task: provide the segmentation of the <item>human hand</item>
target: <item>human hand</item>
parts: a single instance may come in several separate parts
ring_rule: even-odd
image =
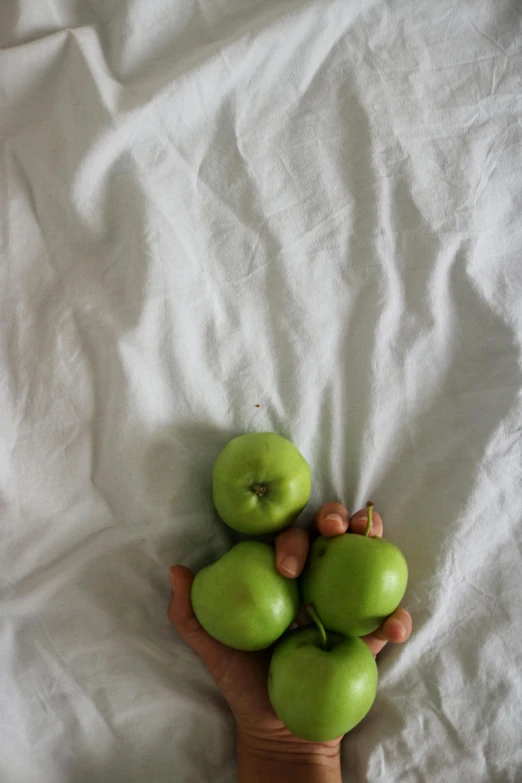
[[[175,566],[168,570],[173,594],[168,609],[169,620],[184,640],[200,657],[228,703],[236,720],[238,743],[238,760],[241,780],[250,779],[249,769],[255,770],[255,780],[262,781],[261,760],[277,760],[278,772],[290,763],[295,774],[295,763],[302,766],[300,779],[306,781],[305,768],[323,769],[328,776],[320,779],[339,781],[339,747],[341,738],[325,743],[311,743],[294,736],[279,720],[272,708],[268,697],[267,684],[270,652],[266,650],[256,653],[242,652],[225,646],[206,633],[193,612],[190,596],[193,574],[185,566]],[[303,569],[309,551],[309,537],[305,530],[291,527],[278,535],[275,541],[277,570],[286,578],[297,578]],[[350,518],[345,507],[337,503],[327,503],[320,508],[315,517],[315,527],[322,536],[330,537],[347,533],[364,534],[368,514],[364,508]],[[411,616],[404,608],[398,608],[376,632],[362,638],[376,656],[388,642],[405,642],[412,630]],[[370,536],[383,537],[383,523],[379,514],[374,512]],[[266,778],[274,782],[286,779],[267,771]]]

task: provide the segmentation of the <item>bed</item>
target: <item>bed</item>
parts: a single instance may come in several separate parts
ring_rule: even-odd
[[[155,0],[50,0],[40,3],[6,0],[0,6],[0,700],[1,783],[231,783],[236,776],[232,717],[206,670],[167,622],[168,566],[181,562],[195,569],[224,553],[232,540],[213,511],[209,476],[215,456],[234,434],[274,430],[295,442],[313,467],[313,493],[301,525],[323,500],[339,500],[355,511],[371,497],[384,518],[387,536],[405,552],[411,575],[405,601],[416,626],[409,643],[382,652],[378,698],[371,712],[342,744],[345,782],[516,783],[522,780],[521,712],[522,528],[521,470],[522,286],[522,8],[515,0],[368,0]]]

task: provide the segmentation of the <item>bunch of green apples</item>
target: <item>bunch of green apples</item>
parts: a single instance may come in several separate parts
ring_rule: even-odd
[[[278,717],[295,735],[314,742],[333,740],[350,730],[364,718],[374,701],[377,687],[377,669],[373,655],[360,637],[377,629],[399,604],[405,592],[408,575],[406,561],[398,548],[382,538],[369,537],[372,523],[372,506],[369,502],[365,536],[345,534],[332,538],[316,538],[300,581],[303,601],[314,624],[287,632],[299,613],[300,599],[297,581],[283,577],[276,568],[274,547],[252,539],[237,544],[218,561],[197,573],[192,586],[191,597],[195,614],[206,631],[226,645],[241,650],[256,651],[276,645],[271,658],[268,681],[269,698]],[[291,525],[307,504],[311,489],[311,474],[307,462],[293,444],[275,433],[255,433],[240,436],[229,442],[217,458],[213,471],[213,494],[215,506],[223,521],[234,529],[254,536],[277,532]]]

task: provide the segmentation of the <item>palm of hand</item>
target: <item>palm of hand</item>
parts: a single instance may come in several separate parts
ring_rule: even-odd
[[[228,703],[235,717],[239,730],[243,733],[256,738],[302,745],[310,744],[289,732],[276,715],[269,701],[267,685],[270,654],[267,650],[257,653],[250,653],[234,650],[220,643],[206,633],[194,615],[190,599],[190,590],[194,576],[187,567],[177,566],[169,570],[173,593],[168,612],[169,619],[185,641],[193,648],[203,661]],[[308,537],[304,531],[294,527],[279,535],[276,540],[276,563],[279,571],[287,577],[294,578],[302,572],[308,551]],[[338,503],[324,504],[316,516],[316,526],[322,535],[331,536],[345,533],[349,527],[351,532],[358,534],[363,533],[366,523],[366,511],[357,512],[349,521],[346,509]],[[411,618],[405,609],[398,608],[380,629],[364,639],[375,656],[388,641],[402,642],[406,640],[411,632]],[[383,526],[380,516],[374,513],[371,535],[382,536]],[[341,742],[339,738],[328,743],[321,743],[326,748],[335,748]]]

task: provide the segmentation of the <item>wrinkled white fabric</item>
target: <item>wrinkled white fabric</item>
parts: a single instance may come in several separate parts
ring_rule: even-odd
[[[412,640],[382,654],[378,699],[369,716],[343,743],[344,781],[510,783],[522,780],[521,720],[522,518],[521,490],[522,10],[516,0],[374,0],[365,4],[349,0],[90,0],[4,1],[0,5],[0,748],[1,783],[229,783],[235,779],[233,724],[225,704],[203,667],[166,621],[167,566],[178,561],[196,568],[223,552],[231,539],[213,513],[209,488],[211,462],[232,434],[269,429],[290,437],[309,460],[315,477],[310,511],[325,499],[340,499],[353,511],[371,496],[411,567],[406,602],[416,623]]]

